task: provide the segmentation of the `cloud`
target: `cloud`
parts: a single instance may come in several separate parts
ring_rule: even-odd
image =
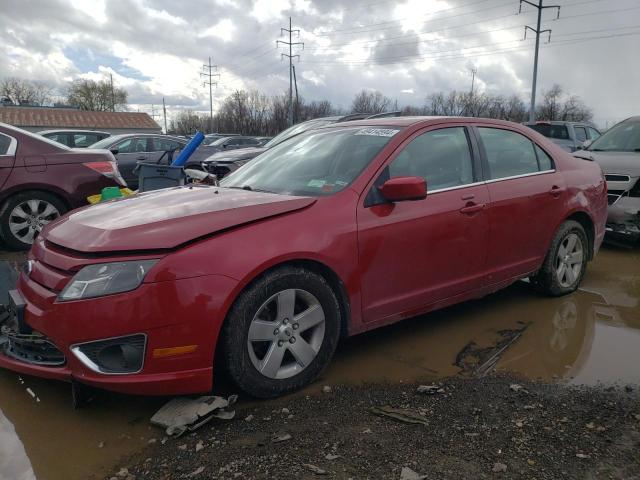
[[[299,93],[307,99],[329,99],[336,105],[348,107],[354,94],[364,88],[377,89],[400,102],[419,104],[434,91],[469,90],[471,81],[468,65],[471,60],[477,69],[474,90],[509,95],[515,93],[527,101],[531,86],[533,39],[521,41],[524,25],[535,21],[535,12],[527,6],[521,15],[515,15],[514,7],[491,0],[470,2],[466,0],[400,0],[396,2],[359,0],[191,0],[188,5],[172,0],[32,0],[3,2],[0,20],[0,75],[37,78],[64,92],[66,83],[74,78],[113,75],[116,82],[127,89],[132,105],[159,104],[164,96],[171,109],[191,108],[208,112],[209,90],[202,85],[202,66],[210,55],[222,74],[214,94],[214,109],[235,89],[256,88],[268,94],[279,94],[288,89],[288,62],[282,61],[275,43],[291,15],[294,29],[301,29],[300,45],[293,49],[302,56],[296,65]],[[637,0],[604,0],[587,4],[563,6],[560,19],[551,21],[555,12],[546,12],[542,28],[553,28],[552,41],[541,45],[537,94],[557,83],[592,106],[599,123],[637,113],[638,103],[634,101],[640,80],[637,46],[640,35],[640,7]]]

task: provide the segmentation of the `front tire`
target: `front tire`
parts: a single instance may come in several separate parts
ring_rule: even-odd
[[[330,362],[338,342],[340,334],[341,314],[337,297],[328,283],[322,276],[300,267],[283,267],[264,275],[242,292],[232,308],[225,323],[221,340],[222,360],[229,375],[236,385],[250,395],[261,398],[271,398],[295,391],[313,382]]]
[[[43,227],[65,213],[67,209],[63,202],[57,197],[49,193],[41,191],[25,191],[9,197],[0,208],[0,236],[9,248],[21,250],[28,250]]]
[[[582,225],[576,221],[568,220],[563,223],[555,235],[543,264],[541,268],[535,276],[531,278],[532,284],[541,292],[550,296],[562,296],[573,292],[578,288],[585,273],[588,259],[589,244],[586,233]]]

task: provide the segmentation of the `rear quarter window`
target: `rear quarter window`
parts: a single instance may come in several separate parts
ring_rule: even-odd
[[[0,134],[0,155],[7,155],[12,142],[11,138],[8,137],[4,135]]]

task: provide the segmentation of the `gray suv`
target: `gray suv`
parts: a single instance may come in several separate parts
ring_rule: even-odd
[[[593,141],[602,135],[597,129],[588,124],[575,122],[555,121],[540,121],[532,123],[530,122],[523,123],[548,138],[569,152],[573,152],[584,148],[586,142]]]
[[[622,121],[610,129],[583,150],[575,152],[574,156],[599,163],[604,172],[607,183],[609,210],[606,228],[610,238],[628,240],[634,242],[640,239],[640,115]]]

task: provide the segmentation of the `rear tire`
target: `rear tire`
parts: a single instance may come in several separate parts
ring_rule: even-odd
[[[588,238],[582,225],[576,221],[568,220],[561,225],[553,239],[549,250],[541,268],[530,280],[537,290],[549,296],[561,296],[574,292],[579,286],[586,270],[589,248]]]
[[[341,314],[337,297],[328,283],[322,276],[302,268],[289,266],[280,268],[264,275],[242,292],[228,314],[221,337],[222,361],[229,376],[238,387],[254,397],[265,398],[276,397],[303,388],[315,380],[329,363],[335,350],[340,336]]]
[[[6,200],[0,209],[0,236],[7,246],[13,249],[28,250],[39,232],[46,224],[64,214],[68,210],[65,204],[57,197],[47,192],[33,190],[17,193]]]

